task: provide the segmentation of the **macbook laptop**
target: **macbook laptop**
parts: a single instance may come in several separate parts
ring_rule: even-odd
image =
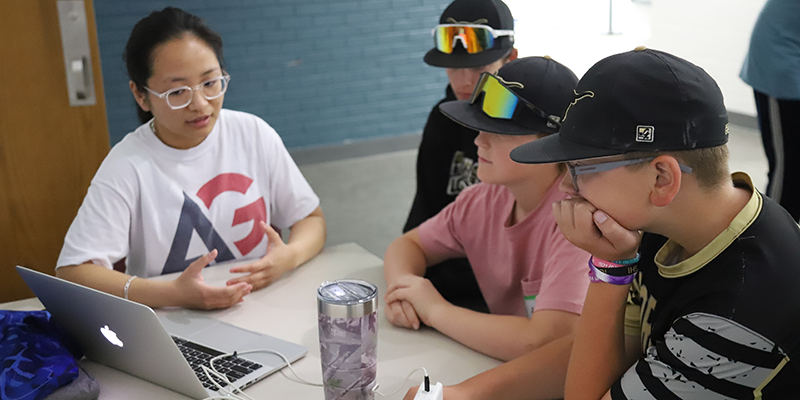
[[[159,318],[150,307],[17,265],[17,271],[57,322],[75,342],[81,346],[88,358],[196,399],[225,394],[211,383],[198,365],[217,355],[256,349],[267,349],[279,352],[292,362],[306,355],[308,349],[303,346],[266,335],[246,330],[189,310],[172,310]],[[241,357],[228,357],[222,362],[214,362],[215,369],[222,371],[237,388],[243,389],[286,365],[278,355],[264,353],[252,353]]]

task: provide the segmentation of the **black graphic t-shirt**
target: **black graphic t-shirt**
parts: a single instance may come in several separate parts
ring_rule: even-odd
[[[477,146],[473,143],[479,132],[463,126],[450,119],[440,112],[439,105],[445,102],[457,100],[450,86],[446,90],[446,96],[431,111],[423,132],[418,154],[416,170],[416,194],[403,232],[411,230],[436,214],[453,201],[461,190],[479,181],[476,175],[477,169]]]
[[[632,287],[626,319],[626,335],[640,334],[644,356],[611,388],[612,399],[652,399],[705,398],[712,399],[795,398],[800,392],[800,371],[796,364],[800,356],[800,230],[792,217],[775,202],[755,191],[748,176],[737,172],[733,182],[754,192],[750,201],[723,232],[701,251],[686,260],[677,262],[675,255],[682,251],[680,245],[662,236],[646,233],[642,238],[640,271]]]

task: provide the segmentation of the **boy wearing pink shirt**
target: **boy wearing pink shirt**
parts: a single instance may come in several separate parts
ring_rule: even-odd
[[[524,165],[513,162],[508,155],[515,147],[559,131],[560,119],[572,99],[577,77],[566,67],[547,57],[529,57],[510,62],[495,74],[483,74],[470,100],[443,103],[440,107],[442,113],[459,123],[480,132],[475,140],[479,158],[478,176],[482,182],[466,189],[440,213],[394,241],[386,251],[384,271],[388,289],[385,298],[387,319],[395,325],[416,329],[423,323],[484,354],[510,362],[457,385],[445,388],[445,398],[501,398],[561,397],[572,335],[576,328],[588,285],[586,266],[589,255],[568,242],[558,230],[550,205],[567,197],[557,187],[566,170],[561,164]],[[480,313],[448,303],[423,276],[427,266],[456,257],[468,257],[491,314]]]

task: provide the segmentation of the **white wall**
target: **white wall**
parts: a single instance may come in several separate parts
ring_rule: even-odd
[[[739,78],[739,73],[749,45],[750,33],[760,11],[766,0],[653,0],[651,15],[651,37],[648,46],[666,51],[687,59],[702,67],[716,80],[723,92],[727,108],[731,111],[755,116],[756,112],[752,89]]]
[[[717,81],[723,92],[728,110],[754,116],[756,112],[751,89],[739,79],[738,75],[747,50],[751,31],[760,10],[766,0],[652,0],[651,4],[635,3],[628,0],[613,0],[613,34],[609,34],[609,0],[505,0],[516,18],[517,44],[521,56],[549,55],[571,68],[579,77],[598,60],[610,55],[631,50],[639,44],[666,51],[687,59],[702,67]]]
[[[536,56],[549,55],[570,68],[580,77],[597,61],[607,56],[630,50],[639,45],[645,44],[649,34],[649,14],[650,6],[634,3],[629,0],[613,0],[614,9],[611,30],[614,34],[609,34],[609,0],[504,0],[511,10],[515,18],[516,44],[521,56]]]

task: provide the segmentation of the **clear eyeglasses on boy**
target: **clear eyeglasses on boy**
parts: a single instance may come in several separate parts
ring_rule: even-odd
[[[570,172],[574,191],[579,192],[577,177],[579,175],[595,173],[607,171],[629,165],[652,161],[656,157],[648,157],[644,158],[640,158],[605,162],[595,164],[581,165],[574,165],[568,162],[566,164]],[[692,168],[681,164],[679,164],[680,170],[685,173],[692,173]]]

